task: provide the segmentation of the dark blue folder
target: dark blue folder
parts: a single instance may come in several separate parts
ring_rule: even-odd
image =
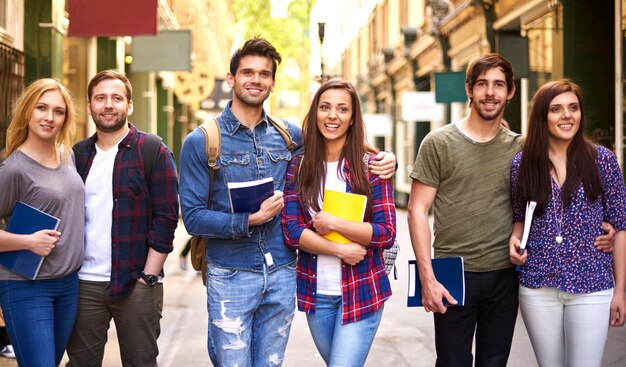
[[[48,229],[56,230],[60,221],[59,219],[20,201],[18,201],[7,224],[6,231],[15,234],[31,234],[41,230]],[[19,250],[15,251],[0,252],[0,264],[8,269],[29,279],[34,280],[36,277],[43,262],[44,258],[28,250]]]
[[[462,257],[451,257],[449,258],[442,258],[432,259],[432,265],[434,274],[439,283],[441,283],[458,303],[454,306],[464,306],[465,297],[464,266]],[[409,260],[409,283],[407,307],[419,307],[423,306],[422,301],[422,288],[419,276],[417,265],[415,260]],[[448,303],[444,298],[443,302],[447,307]]]
[[[274,194],[274,184],[272,176],[264,179],[244,182],[228,183],[228,189],[231,205],[231,209],[233,213],[254,213],[258,211],[263,201],[270,197]]]

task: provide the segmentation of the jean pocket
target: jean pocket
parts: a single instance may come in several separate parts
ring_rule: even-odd
[[[298,259],[296,258],[285,266],[288,269],[295,272],[297,268]]]
[[[238,271],[234,269],[223,268],[216,265],[210,262],[207,266],[207,277],[213,279],[228,279],[234,277]]]

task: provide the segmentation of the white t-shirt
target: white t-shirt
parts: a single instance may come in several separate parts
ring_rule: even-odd
[[[317,264],[317,293],[328,295],[341,295],[342,260],[336,256],[322,255],[318,255]],[[326,172],[325,189],[343,192],[346,192],[346,182],[339,177],[337,170],[339,162],[326,162]],[[322,201],[320,197],[320,207]]]
[[[111,236],[112,222],[113,198],[112,188],[113,170],[118,149],[118,143],[105,152],[96,145],[96,153],[85,184],[85,253],[82,266],[79,272],[79,279],[93,281],[110,281],[112,240]]]

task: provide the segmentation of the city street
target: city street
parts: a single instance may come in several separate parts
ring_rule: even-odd
[[[165,299],[162,325],[162,333],[159,339],[160,350],[159,367],[193,367],[210,365],[206,349],[206,334],[207,322],[205,289],[198,274],[190,268],[186,271],[180,270],[178,253],[188,237],[182,226],[178,229],[175,243],[176,249],[168,258],[166,265]],[[397,261],[399,276],[399,280],[392,280],[394,295],[386,304],[383,318],[367,362],[365,366],[434,366],[435,356],[434,349],[432,315],[428,314],[421,308],[406,308],[407,280],[407,260],[414,258],[410,245],[405,211],[398,210],[398,237],[402,250]],[[296,311],[296,315],[292,328],[284,366],[313,367],[324,366],[322,359],[317,353],[309,333],[303,313]],[[518,318],[514,341],[508,367],[537,366],[522,320]],[[612,329],[610,331],[603,366],[623,366],[626,362],[626,328]],[[112,325],[107,346],[104,367],[121,367],[114,325]],[[0,358],[0,367],[17,365],[14,360]]]

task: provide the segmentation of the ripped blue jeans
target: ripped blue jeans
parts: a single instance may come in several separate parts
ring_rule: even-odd
[[[278,366],[282,365],[295,309],[296,261],[285,266],[271,271],[265,266],[262,272],[245,271],[222,268],[213,263],[209,263],[207,271],[208,319],[208,350],[212,363],[216,366],[238,366],[242,367],[263,366]]]

